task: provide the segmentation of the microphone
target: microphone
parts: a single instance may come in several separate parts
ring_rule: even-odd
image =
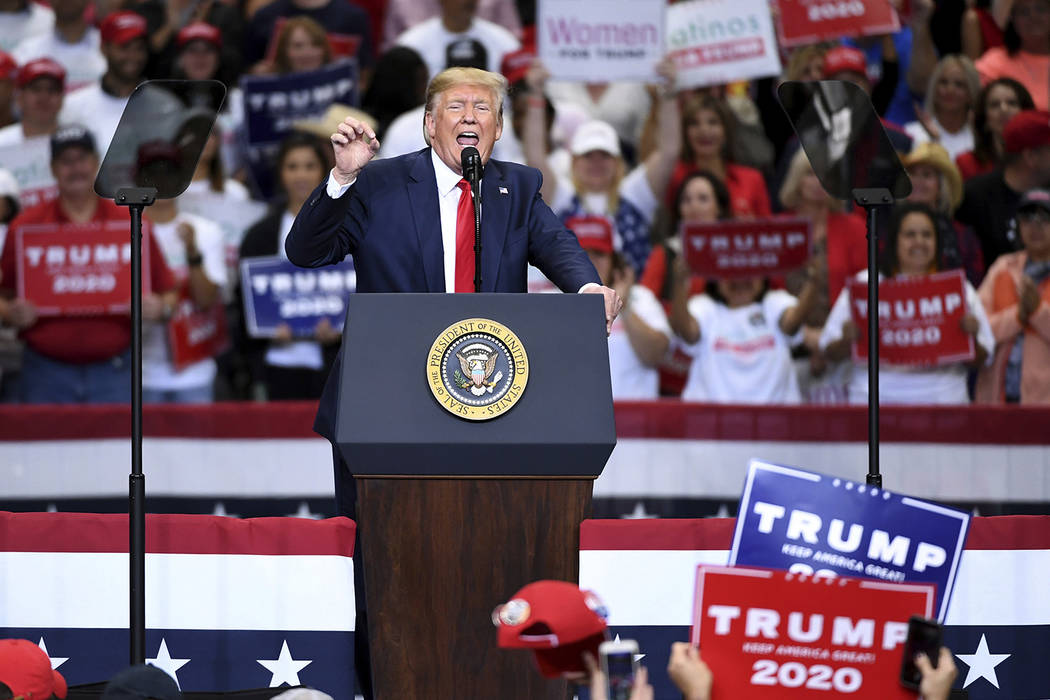
[[[471,183],[472,189],[476,190],[476,185],[480,181],[482,174],[482,166],[479,152],[474,146],[468,146],[461,151],[461,165],[464,177]]]

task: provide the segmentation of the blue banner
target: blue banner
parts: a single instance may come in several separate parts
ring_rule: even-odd
[[[944,622],[970,522],[970,514],[933,503],[834,477],[752,460],[749,467],[730,553],[729,565],[766,567],[805,573],[870,578],[898,583],[911,582],[934,583],[937,588],[937,619]]]
[[[312,269],[301,268],[282,258],[276,257],[245,258],[241,262],[241,276],[246,324],[250,336],[259,338],[274,337],[280,324],[288,324],[294,337],[313,337],[318,323],[326,318],[335,330],[341,331],[344,325],[347,296],[355,291],[356,275],[352,261],[348,259],[336,265]]]
[[[263,199],[270,199],[276,188],[273,180],[274,158],[281,141],[291,132],[296,121],[321,118],[329,106],[336,103],[357,107],[359,100],[359,68],[355,59],[345,58],[314,71],[283,75],[242,77],[240,84],[243,94],[248,160],[251,171]]]

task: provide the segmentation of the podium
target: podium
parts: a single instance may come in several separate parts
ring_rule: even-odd
[[[579,524],[589,516],[592,486],[616,443],[602,297],[597,295],[453,294],[362,294],[349,297],[335,435],[337,445],[357,480],[359,532],[363,561],[375,698],[434,698],[564,699],[565,682],[543,680],[532,666],[532,654],[498,648],[491,612],[525,584],[538,579],[578,580]]]

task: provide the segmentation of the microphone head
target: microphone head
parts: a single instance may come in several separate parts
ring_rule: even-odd
[[[472,146],[468,146],[461,151],[461,166],[465,177],[469,172],[474,171],[480,168],[480,155],[477,149]]]

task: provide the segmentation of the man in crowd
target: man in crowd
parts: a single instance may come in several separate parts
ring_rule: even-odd
[[[440,0],[388,0],[384,14],[383,37],[382,47],[384,51],[392,46],[404,31],[440,13]],[[477,17],[502,26],[517,37],[521,36],[522,26],[514,0],[477,0]]]
[[[59,117],[59,124],[88,124],[101,155],[107,151],[129,97],[143,78],[148,57],[146,21],[138,14],[130,11],[119,11],[110,14],[103,21],[101,27],[101,48],[106,61],[106,70],[99,81],[68,94]]]
[[[49,137],[57,128],[58,116],[63,104],[63,97],[66,81],[66,69],[51,58],[38,58],[22,65],[17,74],[15,101],[21,116],[21,122],[0,129],[0,148],[15,145],[22,145],[31,140]]]
[[[520,49],[520,42],[511,32],[495,23],[476,17],[478,2],[474,0],[441,0],[441,14],[419,23],[402,33],[396,40],[396,44],[409,47],[418,52],[428,67],[431,77],[435,76],[447,67],[454,65],[471,65],[493,72],[499,71],[504,54]],[[472,53],[478,63],[463,60],[466,52]]]
[[[985,264],[989,269],[999,256],[1016,250],[1020,247],[1014,217],[1022,194],[1031,189],[1050,187],[1050,111],[1026,110],[1015,115],[1005,126],[1003,136],[1005,155],[1003,168],[975,177],[966,182],[964,199],[956,214],[957,219],[973,228],[981,244]]]
[[[100,159],[91,134],[82,126],[60,128],[51,138],[51,166],[58,188],[58,199],[25,210],[12,222],[0,256],[0,321],[18,329],[25,344],[18,396],[22,403],[109,403],[130,401],[131,375],[130,358],[131,324],[127,312],[96,315],[72,315],[40,316],[32,300],[19,297],[19,270],[16,258],[16,243],[20,234],[36,225],[85,225],[58,229],[71,238],[90,235],[88,224],[103,224],[114,221],[131,223],[128,210],[96,195],[92,188]],[[161,252],[144,224],[144,260],[148,260],[151,290],[143,295],[142,311],[144,320],[158,320],[170,314],[175,305],[174,280]]]
[[[55,16],[53,31],[26,38],[18,44],[13,53],[19,64],[24,65],[32,60],[47,56],[62,65],[67,74],[66,88],[71,91],[95,82],[102,76],[106,69],[106,61],[100,50],[100,32],[90,25],[84,17],[89,0],[52,0],[50,4]]]

